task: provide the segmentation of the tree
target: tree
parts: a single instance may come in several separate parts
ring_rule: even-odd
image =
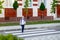
[[[45,10],[45,6],[43,2],[42,2],[39,9],[43,11]]]
[[[16,11],[18,7],[18,2],[15,0],[13,4],[13,7]]]
[[[2,13],[3,6],[1,5],[5,2],[4,1],[0,1],[0,13]]]
[[[41,18],[43,19],[44,18],[43,13],[44,10],[46,9],[44,3],[42,2],[39,9],[40,9],[42,13]]]
[[[25,2],[24,8],[25,6],[26,18],[27,20],[28,9],[29,5],[29,1],[27,0]]]
[[[52,4],[51,5],[51,13],[55,13],[55,8],[57,4],[56,5],[57,1],[55,0],[53,0]]]
[[[28,9],[29,5],[29,1],[31,2],[31,0],[30,0],[26,0],[25,3],[24,8],[25,6],[26,17],[26,21],[27,19]]]

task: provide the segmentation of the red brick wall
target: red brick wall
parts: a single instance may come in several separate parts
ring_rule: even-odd
[[[0,22],[4,22],[5,21],[4,18],[0,18]]]
[[[5,17],[16,17],[16,10],[15,10],[12,8],[5,8]]]
[[[57,17],[60,17],[60,5],[57,5]]]
[[[33,21],[46,20],[53,20],[53,17],[51,16],[47,16],[47,10],[44,10],[43,12],[44,14],[42,15],[46,16],[42,19],[41,17],[42,13],[41,10],[38,9],[38,16],[36,17],[31,16],[33,15],[33,9],[31,8],[28,9],[28,14],[27,15],[31,17],[27,20],[29,21]],[[15,10],[11,8],[5,8],[5,19],[3,18],[0,19],[0,21],[19,21],[20,20],[20,16],[18,19],[16,16],[17,15]],[[23,14],[26,18],[26,12],[24,11],[25,9],[23,7],[22,12],[22,16]],[[8,20],[5,20],[6,19]]]
[[[53,20],[53,16],[45,16],[44,18],[38,17],[29,17],[31,18],[27,20],[29,21],[37,21],[48,20]]]
[[[31,17],[32,17],[33,11],[33,9],[31,8],[28,9],[28,14],[27,15]],[[26,12],[24,8],[22,10],[22,15],[26,17]]]
[[[41,17],[31,17],[26,21],[42,21],[51,20],[49,21],[53,20],[53,16],[46,16],[42,19]],[[5,20],[4,18],[0,18],[0,22],[19,22],[21,18],[22,17],[16,17],[18,18],[14,17],[11,17],[10,20]]]
[[[43,16],[41,15],[46,16],[47,16],[47,10],[41,11],[39,8],[38,11],[38,16]]]
[[[44,18],[38,17],[31,17],[28,19],[26,20],[29,21],[38,21],[49,20],[53,20],[53,16],[45,16]],[[20,17],[18,17],[17,19],[19,22],[20,18]],[[25,18],[26,18],[26,17],[25,16]]]
[[[38,9],[38,16],[42,16],[42,14],[43,12],[43,16],[47,16],[47,10],[42,11]],[[27,15],[31,17],[33,14],[33,9],[31,8],[28,9],[28,14]],[[21,9],[24,10],[22,12],[23,14],[22,15],[26,17],[26,11],[24,11],[26,9]]]

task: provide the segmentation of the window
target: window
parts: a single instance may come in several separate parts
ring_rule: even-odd
[[[37,2],[39,0],[34,0],[32,1]]]

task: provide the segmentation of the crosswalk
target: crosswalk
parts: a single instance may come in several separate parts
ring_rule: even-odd
[[[60,34],[60,31],[53,30],[43,29],[27,29],[23,31],[25,32],[23,33],[22,34],[21,30],[16,30],[4,31],[4,34],[9,34],[10,33],[17,36],[17,37],[21,37],[24,38],[37,36],[49,35],[56,34]]]

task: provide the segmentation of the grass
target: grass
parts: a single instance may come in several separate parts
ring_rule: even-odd
[[[19,25],[19,23],[14,23],[8,22],[10,23],[4,23],[0,24],[0,26],[10,26]]]
[[[27,22],[26,25],[35,24],[42,24],[53,23],[60,23],[60,20],[57,20],[53,21],[36,21],[34,22],[30,21],[32,22]],[[19,22],[8,22],[4,23],[0,23],[0,26],[12,26],[19,25]]]
[[[53,21],[39,21],[31,22],[27,22],[27,25],[32,24],[42,24],[53,23],[60,23],[60,20],[57,20]]]

